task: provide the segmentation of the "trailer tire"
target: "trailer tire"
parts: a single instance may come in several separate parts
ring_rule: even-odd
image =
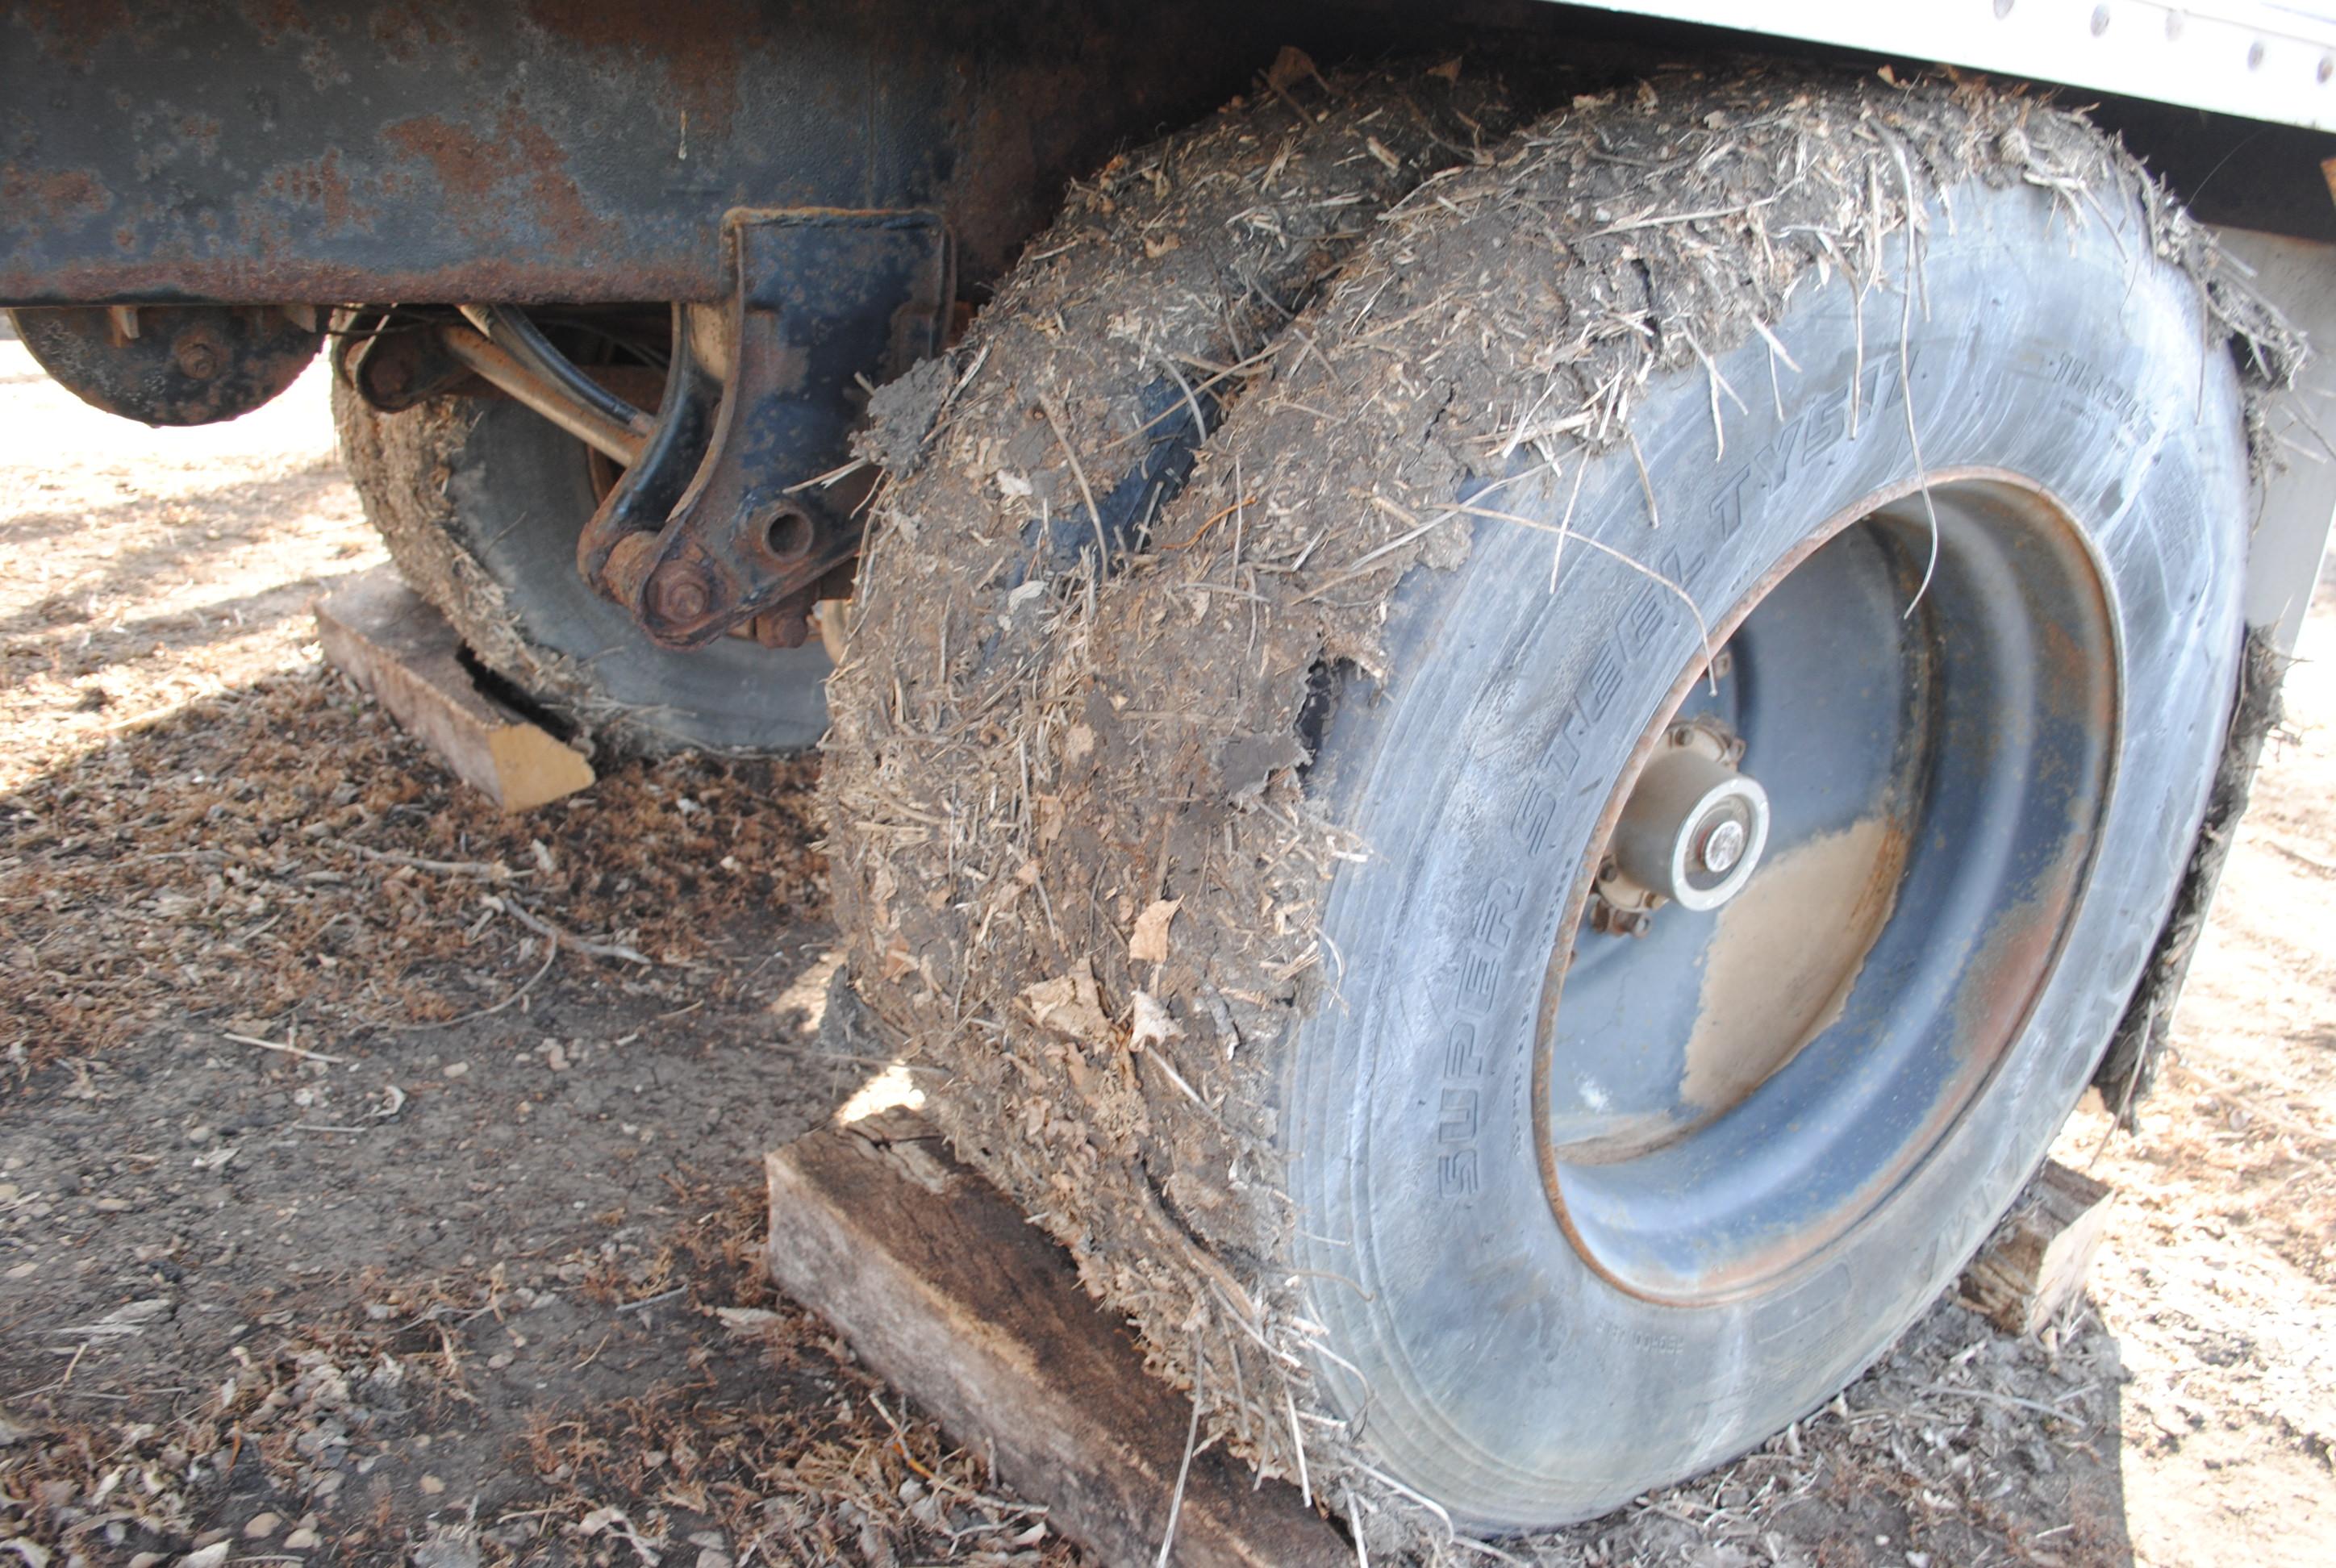
[[[498,398],[438,398],[395,414],[378,412],[336,377],[331,396],[341,451],[368,516],[405,581],[443,613],[482,665],[595,749],[652,756],[687,749],[734,755],[785,753],[815,745],[826,726],[822,683],[832,666],[819,638],[795,649],[768,649],[749,639],[724,638],[703,649],[682,652],[658,648],[618,607],[593,592],[576,569],[576,539],[599,502],[587,447],[520,404]]]
[[[1663,509],[1658,536],[1634,474],[1592,477],[1569,524],[1584,538],[1661,561],[1704,609],[1728,673],[1701,681],[1700,633],[1672,590],[1610,559],[1579,558],[1552,593],[1545,534],[1480,525],[1465,566],[1406,584],[1390,602],[1387,689],[1336,711],[1311,768],[1309,799],[1372,849],[1369,865],[1343,868],[1324,906],[1323,943],[1348,957],[1338,1007],[1316,1009],[1290,1047],[1276,1106],[1297,1228],[1282,1255],[1328,1352],[1313,1367],[1333,1413],[1361,1429],[1369,1463],[1475,1528],[1501,1532],[1586,1518],[1741,1452],[1815,1407],[1885,1349],[1953,1280],[2035,1170],[2094,1072],[2163,924],[2195,839],[2235,686],[2249,490],[2239,399],[2227,355],[2202,352],[2197,293],[2176,268],[2129,268],[2141,224],[2066,235],[2038,192],[1969,186],[1925,257],[1933,319],[1908,330],[1922,446],[1911,444],[1894,352],[1868,365],[1869,412],[1854,430],[1844,391],[1860,375],[1849,288],[1805,301],[1775,326],[1802,367],[1776,406],[1729,407],[1727,458],[1711,463],[1710,385],[1700,371],[1654,384],[1631,417]],[[1602,811],[1633,810],[1628,780],[1690,722],[1719,719],[1768,798],[1767,856],[1735,902],[1710,915],[1658,907],[1640,939],[1593,930]],[[1568,496],[1548,488],[1485,503],[1555,530]],[[1898,301],[1886,299],[1864,330],[1895,335]],[[1718,374],[1744,386],[1759,356],[1737,355]],[[1932,506],[1943,542],[1925,586]]]
[[[1833,1396],[1934,1300],[2013,1199],[2081,1093],[2160,930],[2198,829],[2235,684],[2249,473],[2243,392],[2224,340],[2263,331],[2254,365],[2275,368],[2287,341],[2232,301],[2177,209],[2090,126],[1991,93],[1753,73],[1591,96],[1398,211],[1296,322],[1125,577],[1072,573],[1032,618],[961,579],[998,513],[949,496],[1027,427],[1012,486],[1079,519],[1077,442],[1053,442],[1009,315],[989,326],[1003,400],[944,433],[862,609],[830,764],[838,894],[863,993],[895,1037],[948,1069],[932,1099],[960,1151],[1030,1207],[1237,1447],[1343,1504],[1371,1549],[1578,1521],[1744,1451]],[[1740,822],[1748,880],[1703,911],[1683,858],[1718,819],[1638,792],[1677,751],[1731,802],[1766,794]],[[1044,325],[1113,278],[1109,247],[1004,297]],[[1617,836],[1655,818],[1678,884],[1645,901],[1648,856]],[[1115,219],[1158,246],[1162,215],[1134,202]]]

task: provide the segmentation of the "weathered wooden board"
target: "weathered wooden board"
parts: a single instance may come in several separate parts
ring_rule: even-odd
[[[2081,1290],[2111,1211],[2112,1190],[2085,1174],[2049,1161],[1966,1271],[1961,1285],[1962,1296],[2010,1334],[2033,1334],[2052,1320]]]
[[[385,567],[367,572],[318,603],[316,612],[320,642],[326,659],[353,678],[462,780],[485,793],[505,811],[524,811],[589,786],[596,775],[586,758],[540,726],[482,693],[459,658],[460,638],[442,617]]]
[[[1083,1292],[1069,1261],[993,1188],[953,1160],[937,1133],[912,1114],[893,1109],[847,1126],[822,1129],[768,1156],[771,1272],[784,1290],[834,1323],[871,1368],[921,1403],[958,1441],[994,1454],[998,1477],[1028,1500],[1047,1505],[1049,1524],[1110,1564],[1153,1564],[1177,1508],[1171,1562],[1197,1568],[1328,1568],[1355,1563],[1352,1548],[1285,1483],[1254,1485],[1254,1473],[1212,1451],[1192,1457],[1179,1504],[1175,1499],[1192,1421],[1190,1402],[1149,1375],[1128,1333]]]

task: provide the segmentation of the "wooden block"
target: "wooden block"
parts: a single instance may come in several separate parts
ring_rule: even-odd
[[[2009,1334],[2033,1334],[2056,1317],[2082,1287],[2107,1225],[2113,1193],[2103,1183],[2049,1160],[1967,1270],[1960,1286],[1964,1298]]]
[[[428,745],[458,777],[488,794],[504,811],[521,812],[589,786],[596,775],[585,757],[540,727],[481,692],[459,658],[460,638],[440,614],[384,567],[367,572],[319,602],[315,612],[325,657],[366,689],[410,733]]]
[[[995,1189],[953,1160],[938,1134],[911,1113],[891,1109],[851,1125],[822,1129],[768,1156],[771,1273],[784,1289],[840,1329],[867,1365],[930,1410],[957,1441],[993,1456],[998,1477],[1023,1496],[1048,1506],[1048,1524],[1109,1564],[1152,1564],[1160,1552],[1191,1426],[1191,1403],[1149,1375],[1128,1332],[1083,1292],[1068,1259]],[[1192,1458],[1178,1513],[1172,1561],[1193,1568],[1332,1568],[1356,1561],[1343,1537],[1283,1483],[1253,1489],[1254,1473],[1212,1450]]]

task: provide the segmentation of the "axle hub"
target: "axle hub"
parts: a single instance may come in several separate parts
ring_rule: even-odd
[[[1716,911],[1742,891],[1758,866],[1768,833],[1769,803],[1759,783],[1737,770],[1744,745],[1711,721],[1674,725],[1632,788],[1601,865],[1591,920],[1595,928],[1616,934],[1642,935],[1651,912],[1669,901],[1695,911]]]

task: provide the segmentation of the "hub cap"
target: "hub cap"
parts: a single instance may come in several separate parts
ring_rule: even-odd
[[[1677,726],[1667,735],[1664,749],[1650,761],[1629,796],[1613,837],[1611,864],[1601,877],[1601,892],[1611,901],[1630,896],[1624,882],[1690,911],[1716,911],[1741,891],[1757,866],[1768,833],[1769,806],[1765,790],[1733,765],[1741,746],[1709,726]]]

